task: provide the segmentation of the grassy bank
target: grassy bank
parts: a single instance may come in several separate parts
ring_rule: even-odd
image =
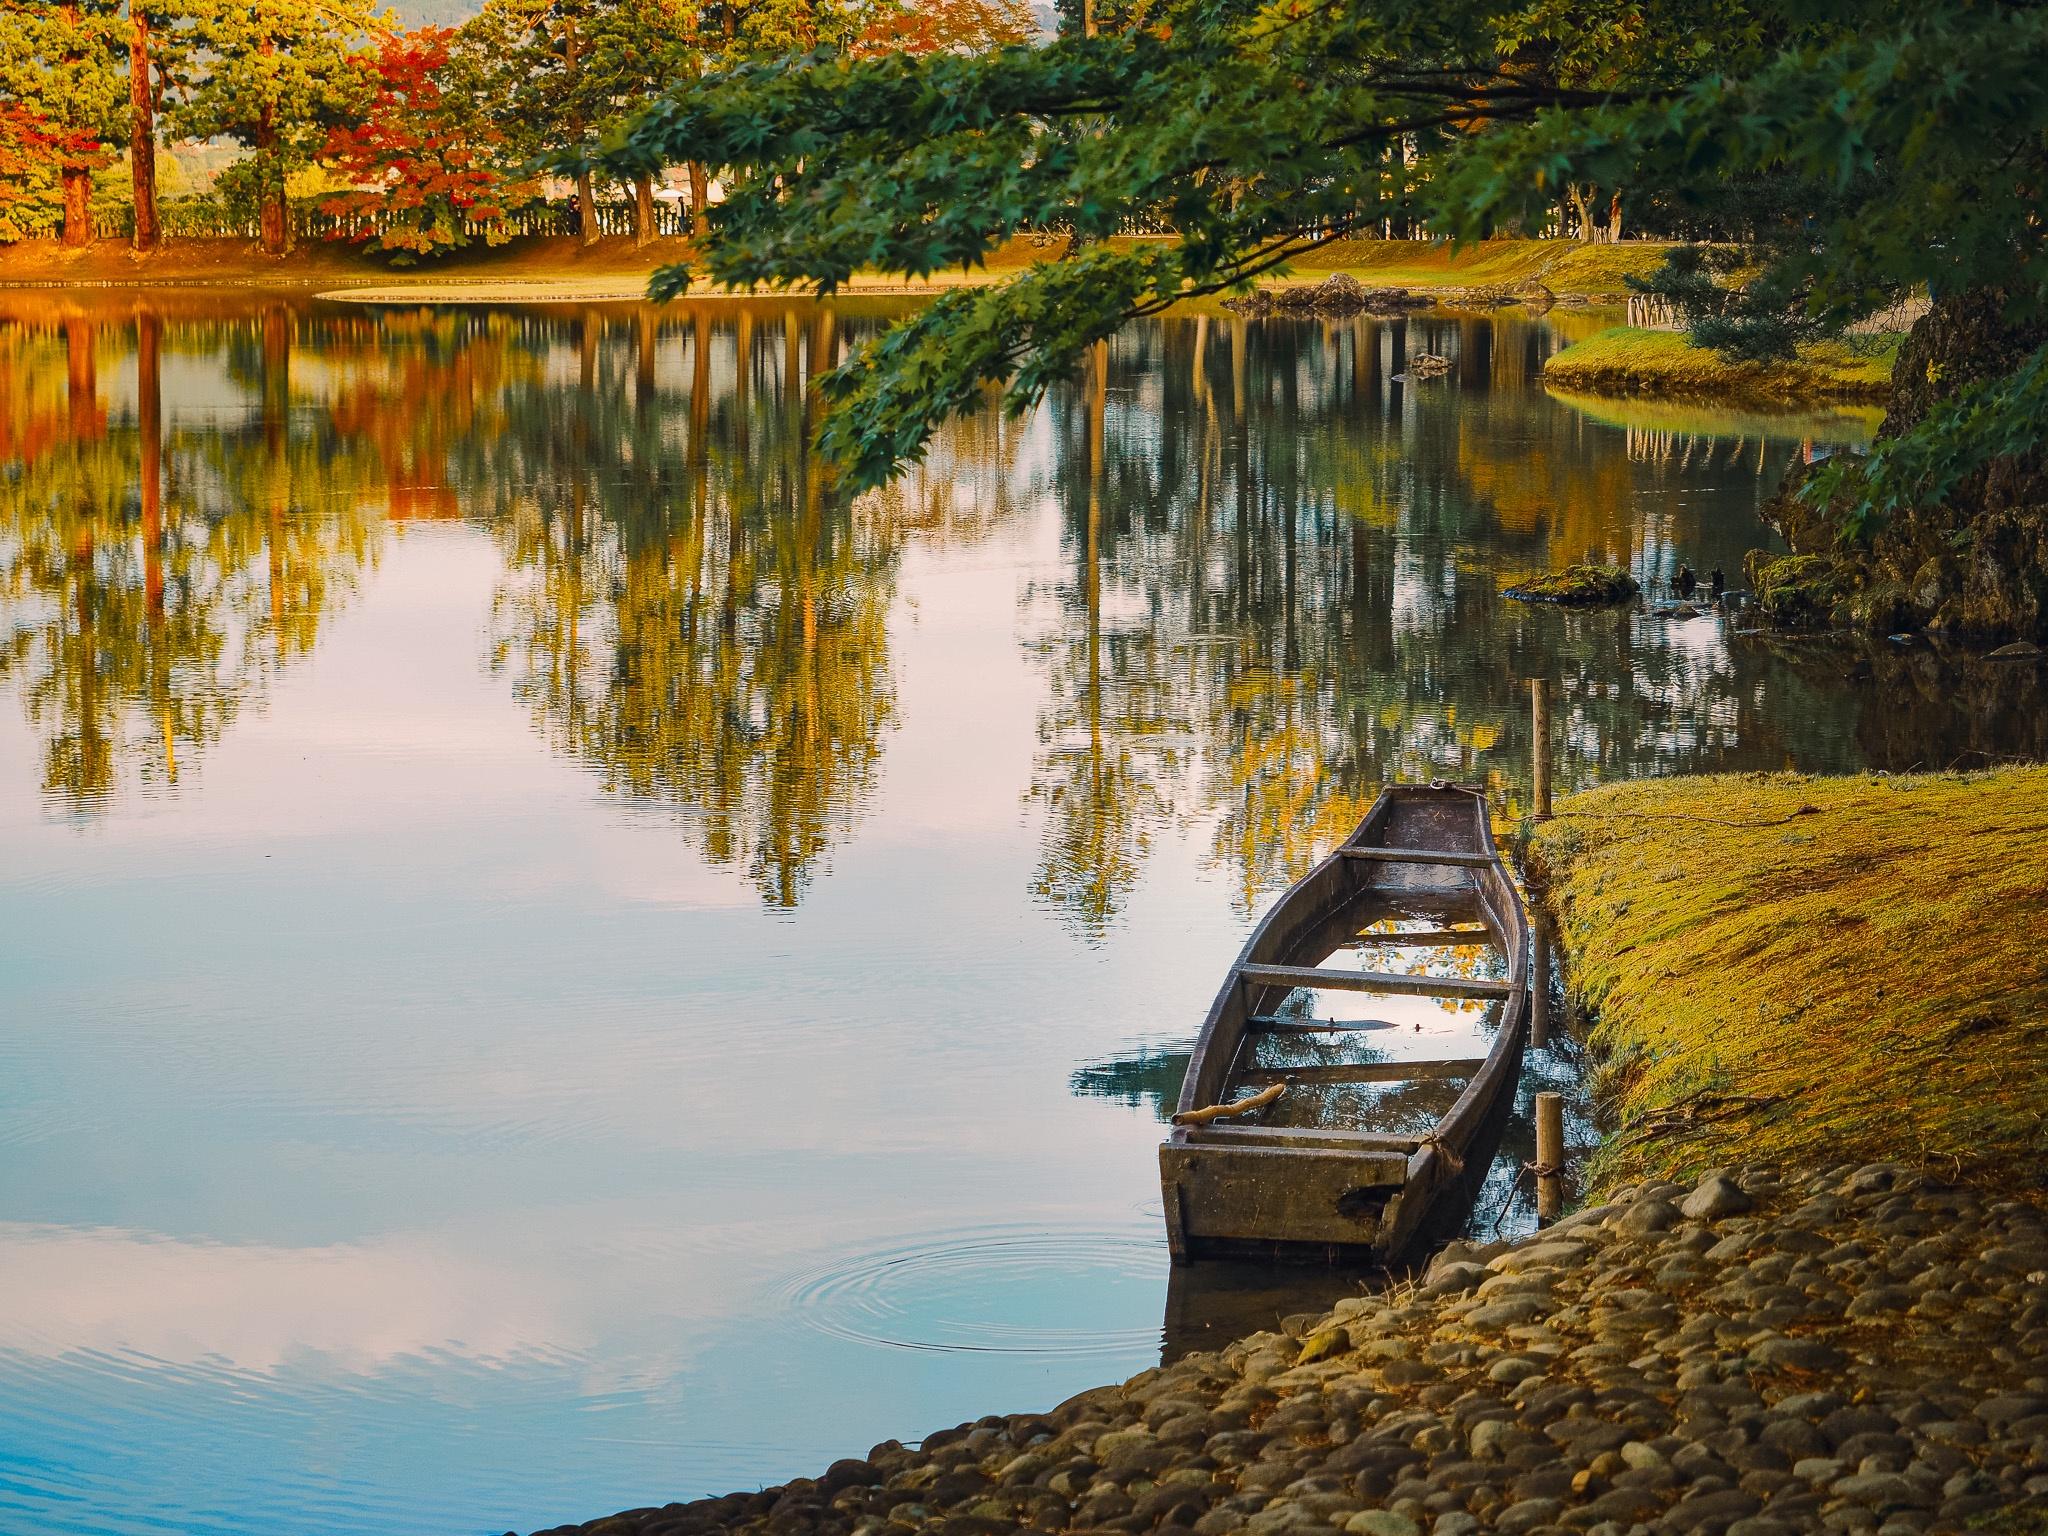
[[[1817,402],[1884,402],[1900,338],[1888,336],[1809,345],[1793,361],[1765,364],[1727,361],[1711,350],[1692,346],[1682,333],[1615,326],[1555,353],[1544,368],[1545,383],[1561,390],[1602,394],[1644,394],[1681,398],[1810,404]]]
[[[1589,1172],[1595,1186],[1643,1176],[1678,1176],[1731,1161],[1831,1164],[1900,1159],[1924,1162],[1955,1176],[1981,1172],[2039,1188],[2048,1174],[2048,962],[2041,945],[2041,914],[2048,909],[2048,768],[1953,776],[1814,778],[1787,775],[1678,779],[1612,786],[1568,798],[1535,838],[1533,860],[1549,881],[1575,996],[1596,1016],[1591,1041],[1602,1063],[1596,1085],[1619,1125]]]
[[[629,297],[655,268],[687,257],[689,242],[669,239],[642,246],[618,237],[585,246],[571,238],[535,237],[403,269],[348,246],[309,242],[283,257],[269,257],[242,240],[173,240],[147,258],[114,241],[75,252],[46,239],[0,247],[0,284],[325,286],[424,289],[447,285],[545,286],[572,297]],[[1339,270],[1370,286],[1449,289],[1512,286],[1539,280],[1561,295],[1616,296],[1624,290],[1623,276],[1655,270],[1668,247],[1658,244],[1586,245],[1569,241],[1488,241],[1457,250],[1443,243],[1420,241],[1343,241],[1313,252],[1295,266],[1294,280],[1318,280]],[[999,249],[984,268],[943,273],[916,282],[883,273],[865,274],[854,285],[865,291],[912,291],[991,281],[1057,251],[1018,239]]]
[[[643,247],[623,239],[607,239],[585,248],[572,238],[532,237],[495,248],[478,248],[420,267],[396,268],[354,247],[324,241],[306,242],[283,257],[266,256],[253,242],[233,239],[172,239],[148,256],[139,256],[120,242],[104,241],[82,250],[69,250],[48,239],[0,246],[0,283],[52,283],[85,285],[212,284],[279,286],[365,282],[433,282],[474,279],[570,279],[642,277],[657,266],[684,258],[689,248],[685,240],[662,240]]]
[[[1458,248],[1437,241],[1341,241],[1311,253],[1296,264],[1295,275],[1320,277],[1336,271],[1348,272],[1367,286],[1419,288],[1466,288],[1513,287],[1539,281],[1559,295],[1616,298],[1626,295],[1626,276],[1645,277],[1661,266],[1669,244],[1660,242],[1586,243],[1564,240],[1493,240]]]

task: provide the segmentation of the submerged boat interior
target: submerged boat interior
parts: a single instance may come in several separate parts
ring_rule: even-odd
[[[1255,930],[1216,1000],[1190,1064],[1174,1132],[1160,1152],[1169,1234],[1176,1257],[1213,1253],[1393,1257],[1419,1232],[1432,1204],[1448,1201],[1489,1112],[1515,1080],[1526,1017],[1526,925],[1521,902],[1494,849],[1484,799],[1470,791],[1439,786],[1389,788],[1353,836],[1285,894]]]

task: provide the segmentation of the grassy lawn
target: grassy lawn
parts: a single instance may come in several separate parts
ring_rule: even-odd
[[[1613,327],[1555,353],[1544,369],[1545,382],[1558,389],[1590,393],[1639,393],[1673,397],[1809,403],[1817,401],[1883,401],[1888,394],[1890,376],[1900,337],[1888,336],[1815,344],[1804,348],[1796,359],[1775,365],[1727,361],[1711,350],[1692,346],[1681,332]]]
[[[1532,860],[1549,882],[1575,997],[1592,1013],[1598,1089],[1618,1128],[1590,1170],[1592,1183],[1681,1174],[1744,1159],[1830,1164],[1893,1160],[1929,1161],[1953,1177],[1978,1171],[2038,1188],[2048,1170],[2048,962],[2040,922],[2048,907],[2048,767],[1958,775],[1832,778],[1772,775],[1672,779],[1615,785],[1570,797],[1536,834]]]
[[[1455,249],[1446,243],[1411,241],[1344,241],[1330,245],[1302,259],[1293,269],[1294,278],[1320,277],[1334,271],[1345,271],[1370,287],[1510,287],[1539,280],[1558,294],[1619,297],[1626,293],[1625,276],[1646,276],[1660,266],[1670,245],[1659,242],[1627,242],[1597,245],[1565,240],[1495,240]]]
[[[79,284],[214,283],[277,286],[311,283],[430,288],[438,284],[489,282],[550,286],[566,297],[625,293],[657,266],[688,257],[689,242],[663,239],[643,248],[616,237],[585,247],[569,237],[534,237],[496,248],[478,248],[416,267],[394,269],[382,260],[344,245],[308,241],[283,258],[268,258],[241,240],[174,240],[148,258],[137,258],[120,242],[104,242],[85,251],[67,251],[48,239],[0,247],[0,281]],[[1644,242],[1592,246],[1569,241],[1487,241],[1455,252],[1446,244],[1422,241],[1345,241],[1323,248],[1297,263],[1289,277],[1310,282],[1343,270],[1372,287],[1496,287],[1542,280],[1559,294],[1619,295],[1624,273],[1648,273],[1660,264],[1666,245]],[[913,283],[888,273],[865,274],[855,285],[870,291],[912,291],[992,281],[1058,252],[1016,239],[998,250],[984,269],[946,273]]]

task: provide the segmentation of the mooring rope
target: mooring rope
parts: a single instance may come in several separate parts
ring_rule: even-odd
[[[1433,1130],[1421,1138],[1417,1149],[1434,1147],[1443,1158],[1451,1174],[1456,1177],[1464,1171],[1464,1162],[1461,1156]]]

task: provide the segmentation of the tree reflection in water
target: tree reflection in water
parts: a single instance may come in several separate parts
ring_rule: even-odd
[[[1127,329],[1021,421],[986,412],[950,424],[926,463],[886,490],[849,499],[810,456],[817,374],[874,333],[878,308],[755,301],[673,307],[394,310],[211,296],[85,299],[16,296],[0,312],[0,661],[39,741],[46,794],[74,811],[105,807],[124,774],[150,791],[174,783],[317,637],[382,550],[391,521],[462,518],[495,539],[504,565],[491,615],[491,657],[545,740],[616,793],[668,810],[709,860],[741,870],[769,904],[794,905],[864,813],[898,712],[893,641],[906,548],[948,551],[1011,529],[1021,550],[1046,529],[1058,559],[1020,565],[1022,634],[1042,697],[1024,798],[1039,838],[1032,891],[1079,938],[1107,940],[1165,837],[1192,836],[1249,912],[1351,826],[1383,782],[1445,775],[1487,783],[1512,815],[1525,798],[1527,677],[1550,677],[1558,704],[1561,787],[1634,774],[1727,768],[1903,766],[2042,749],[2035,670],[1988,675],[1933,655],[1830,651],[1733,637],[1713,622],[1530,610],[1498,596],[1512,578],[1588,556],[1623,562],[1650,583],[1679,563],[1735,571],[1794,434],[1858,428],[1551,398],[1538,375],[1559,334],[1551,321],[1423,315],[1392,322],[1177,316]],[[1443,381],[1408,381],[1406,358],[1425,349],[1455,360]]]
[[[770,904],[793,907],[825,852],[847,835],[874,778],[895,704],[886,621],[895,590],[898,534],[888,522],[830,489],[807,447],[815,404],[811,381],[839,345],[832,316],[786,312],[773,330],[743,311],[729,326],[730,351],[716,356],[720,327],[700,312],[680,337],[690,381],[679,432],[655,406],[659,327],[614,327],[595,313],[575,321],[578,364],[570,380],[549,368],[509,406],[522,454],[514,492],[495,510],[507,552],[507,578],[494,607],[494,656],[552,744],[597,768],[607,788],[667,804],[683,813],[709,861],[740,866]]]
[[[75,813],[101,810],[125,761],[146,785],[171,785],[277,669],[310,649],[319,625],[374,554],[375,528],[357,491],[355,460],[325,433],[290,431],[292,316],[282,304],[178,339],[223,355],[255,404],[240,421],[166,422],[163,393],[165,319],[146,305],[111,314],[67,307],[54,324],[0,324],[0,597],[0,673],[11,678],[44,748],[43,790]],[[132,393],[120,410],[109,410],[102,388],[102,352],[133,368]]]

